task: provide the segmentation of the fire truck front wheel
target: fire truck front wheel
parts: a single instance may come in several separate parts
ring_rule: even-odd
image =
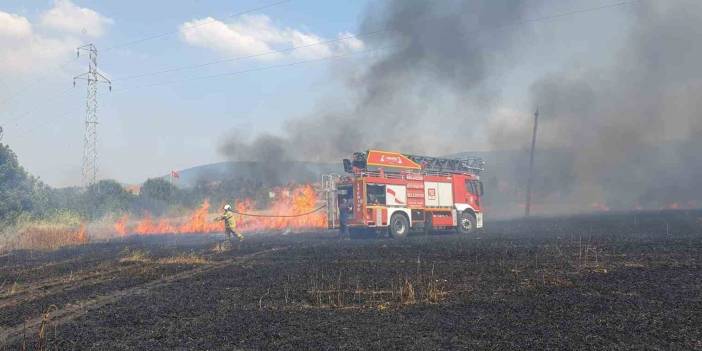
[[[462,234],[467,234],[471,233],[475,231],[476,221],[476,216],[469,212],[463,212],[459,214],[457,226],[457,231]]]
[[[389,233],[391,237],[397,239],[401,239],[406,238],[409,232],[410,227],[409,225],[409,221],[405,215],[398,213],[391,215],[389,229]]]

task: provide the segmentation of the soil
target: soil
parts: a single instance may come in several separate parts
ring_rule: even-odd
[[[340,241],[333,232],[249,235],[241,246],[220,247],[220,235],[175,235],[134,237],[48,252],[15,251],[0,257],[0,349],[93,350],[197,350],[320,349],[324,350],[549,349],[702,349],[702,210],[626,213],[490,222],[485,230],[468,236],[445,232],[427,236],[418,234],[403,240],[380,238]]]

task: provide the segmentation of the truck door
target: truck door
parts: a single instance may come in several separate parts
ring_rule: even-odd
[[[451,183],[439,182],[425,182],[425,203],[427,207],[452,207],[454,202],[453,197],[453,188]]]
[[[407,207],[407,191],[405,185],[392,185],[388,184],[386,187],[386,194],[385,198],[387,206],[400,206]]]
[[[424,187],[425,195],[424,193],[425,202],[426,207],[439,207],[439,192],[438,187],[439,187],[437,182],[425,182]]]
[[[452,183],[446,183],[440,182],[442,183],[438,183],[438,201],[440,207],[452,207],[454,202],[453,199]]]

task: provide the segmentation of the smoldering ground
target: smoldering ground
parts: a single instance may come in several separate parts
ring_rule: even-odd
[[[272,178],[282,170],[274,164],[288,159],[331,163],[356,151],[377,147],[416,153],[442,155],[486,146],[494,150],[515,150],[496,163],[488,157],[487,202],[494,211],[514,212],[519,206],[525,184],[524,151],[530,140],[530,111],[524,111],[520,122],[495,118],[502,103],[501,88],[493,82],[521,58],[522,40],[535,35],[528,26],[514,25],[535,16],[530,9],[549,9],[554,1],[464,0],[448,1],[390,0],[369,5],[358,33],[382,31],[381,35],[362,37],[367,47],[389,47],[373,61],[350,76],[340,76],[349,88],[350,108],[321,109],[307,116],[288,120],[282,135],[262,135],[251,139],[233,138],[225,142],[220,150],[232,160],[250,159],[269,165]],[[536,167],[536,207],[544,212],[571,212],[602,208],[653,208],[674,204],[697,207],[702,199],[702,158],[696,150],[702,150],[702,117],[699,112],[702,99],[702,47],[695,44],[702,33],[702,4],[694,1],[641,1],[630,3],[620,10],[626,40],[612,50],[616,58],[609,64],[584,63],[577,66],[555,67],[532,83],[527,93],[533,107],[540,106],[541,120]]]

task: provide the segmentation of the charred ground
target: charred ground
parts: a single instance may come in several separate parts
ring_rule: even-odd
[[[340,241],[331,233],[249,236],[240,250],[222,251],[215,248],[218,236],[196,235],[134,237],[121,241],[89,245],[47,253],[15,251],[0,258],[0,349],[291,349],[498,349],[513,348],[702,349],[702,211],[668,211],[538,219],[491,223],[486,232],[468,238],[447,233],[398,241],[384,239]]]

